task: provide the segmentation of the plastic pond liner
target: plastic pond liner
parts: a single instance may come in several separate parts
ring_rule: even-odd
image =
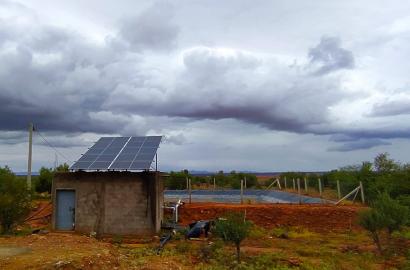
[[[299,204],[299,194],[273,190],[244,190],[243,197],[243,201],[250,200],[259,203],[292,203]],[[240,190],[192,190],[191,195],[192,202],[210,202],[233,203],[240,203]],[[164,196],[167,201],[175,201],[179,199],[185,201],[189,200],[189,194],[187,190],[164,190]],[[317,204],[322,203],[333,203],[332,201],[301,195],[301,203]]]

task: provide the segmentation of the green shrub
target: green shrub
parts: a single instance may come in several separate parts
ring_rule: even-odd
[[[31,199],[30,194],[31,192],[27,190],[27,186],[24,180],[17,179],[10,169],[6,166],[5,168],[0,167],[0,217],[1,233],[10,233],[13,229],[14,226],[20,222],[26,217],[30,210],[31,206]]]
[[[382,193],[384,194],[379,195],[373,207],[384,219],[384,225],[387,229],[390,235],[395,231],[399,230],[401,227],[407,223],[409,214],[409,210],[407,206],[402,205],[397,201],[391,198],[387,193]]]
[[[383,217],[377,210],[373,209],[368,209],[370,210],[365,210],[359,213],[359,224],[369,232],[380,253],[382,253],[382,248],[381,246],[379,234],[381,230],[385,227],[385,223]]]
[[[221,219],[216,222],[215,233],[220,237],[226,242],[231,242],[236,246],[236,250],[237,262],[240,263],[240,244],[249,234],[252,224],[250,221],[246,221],[243,213],[236,213],[234,212],[227,215],[225,219]]]

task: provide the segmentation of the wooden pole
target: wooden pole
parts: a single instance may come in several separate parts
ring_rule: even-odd
[[[189,189],[189,202],[191,205],[192,199],[191,201],[192,193],[192,189],[191,180],[189,177],[188,181]]]
[[[187,176],[186,178],[186,189],[188,192],[189,188],[189,181]]]
[[[322,197],[322,187],[321,180],[322,179],[318,178],[318,184],[320,197]]]
[[[27,189],[30,190],[31,190],[31,182],[32,164],[32,138],[33,130],[34,128],[32,123],[30,123],[29,126],[29,141],[28,158],[28,163],[27,180]]]
[[[365,198],[363,186],[362,181],[360,181],[360,185],[361,197],[362,203],[365,204]]]
[[[216,189],[216,185],[215,176],[213,179],[213,189],[215,190]]]
[[[287,180],[285,175],[284,180],[285,191],[287,188]]]
[[[305,192],[308,193],[308,190],[307,179],[305,176],[304,178]]]
[[[247,189],[247,180],[245,175],[244,180],[244,189]]]
[[[241,199],[240,197],[241,201],[241,204],[243,204],[243,192],[244,182],[245,181],[241,180],[241,194],[240,192]]]
[[[300,181],[299,177],[298,179],[297,177],[297,184],[298,190],[299,200],[299,204],[301,204],[302,203],[301,196]]]
[[[292,180],[293,182],[293,190],[296,190],[295,181],[294,177]]]
[[[339,180],[337,180],[337,187],[338,199],[340,200],[341,199],[341,195],[340,184]]]

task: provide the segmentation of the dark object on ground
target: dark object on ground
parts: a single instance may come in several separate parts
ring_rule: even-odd
[[[160,244],[156,251],[157,254],[159,254],[163,249],[166,243],[171,240],[173,232],[168,233],[170,234],[163,235],[160,239]]]
[[[206,236],[204,237],[208,237],[208,233],[210,229],[211,223],[209,220],[202,220],[189,224],[189,228],[190,228],[186,235],[187,240],[188,239],[193,238],[198,238],[203,234]]]
[[[47,234],[50,232],[48,230],[40,229],[36,229],[32,231],[32,234]]]

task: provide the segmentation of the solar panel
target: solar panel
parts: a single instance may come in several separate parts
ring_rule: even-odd
[[[69,168],[72,170],[149,170],[163,136],[149,136],[143,137],[139,137],[102,137],[76,162]]]

